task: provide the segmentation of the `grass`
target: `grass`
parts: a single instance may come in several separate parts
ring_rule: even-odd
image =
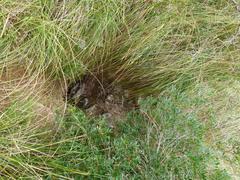
[[[85,121],[80,118],[82,112],[73,111],[74,116],[70,116],[65,122],[71,129],[70,134],[75,136],[86,134],[87,139],[80,143],[71,143],[71,151],[76,152],[75,161],[81,167],[90,172],[91,177],[102,177],[127,178],[147,178],[151,176],[152,178],[162,177],[167,179],[171,178],[191,178],[204,176],[204,161],[206,153],[202,149],[201,141],[203,132],[203,126],[193,117],[184,117],[178,113],[179,109],[171,104],[171,98],[162,98],[156,99],[150,98],[141,103],[146,112],[129,114],[128,121],[121,122],[116,130],[110,130],[102,120]],[[144,116],[149,115],[150,113],[155,119],[149,119]],[[168,114],[163,113],[167,110],[169,110]],[[158,118],[159,115],[163,118]]]
[[[238,179],[240,166],[238,106],[239,76],[239,13],[237,1],[225,0],[198,1],[194,0],[169,1],[165,0],[161,1],[102,0],[98,1],[88,0],[79,1],[41,0],[25,1],[0,0],[0,139],[0,174],[2,178],[17,179],[50,179],[54,178],[69,179],[79,179],[83,178],[94,179],[102,178],[133,179],[202,179]],[[116,129],[110,129],[104,119],[95,119],[86,117],[83,112],[68,105],[61,99],[68,83],[76,80],[86,73],[101,74],[128,89],[132,96],[141,97],[140,109],[135,112],[130,112],[126,120],[120,120]]]
[[[208,128],[199,120],[194,112],[188,113],[183,113],[184,109],[203,102],[197,99],[190,101],[188,95],[179,93],[173,88],[168,91],[173,95],[170,97],[148,98],[140,103],[144,111],[130,113],[127,121],[120,122],[116,129],[110,129],[103,119],[89,119],[79,110],[74,108],[70,108],[68,113],[61,125],[61,131],[56,134],[53,139],[43,138],[45,136],[52,136],[50,131],[40,131],[36,128],[29,127],[31,131],[20,128],[18,124],[12,122],[8,123],[16,125],[12,127],[7,127],[7,132],[4,139],[8,140],[8,144],[2,144],[8,147],[6,154],[10,155],[4,158],[4,168],[1,172],[5,177],[12,178],[40,177],[47,178],[59,177],[72,178],[80,178],[84,175],[90,178],[105,178],[109,177],[118,178],[131,178],[135,179],[152,177],[154,179],[161,177],[165,179],[194,179],[196,178],[205,179],[214,175],[228,177],[223,170],[217,167],[208,174],[207,164],[217,159],[209,153],[210,149],[204,142],[204,134]],[[31,113],[25,110],[26,116]],[[13,114],[10,108],[8,114]],[[1,134],[5,133],[2,129]],[[12,169],[16,170],[13,174]],[[10,144],[13,147],[9,149]],[[5,119],[4,122],[10,121]]]

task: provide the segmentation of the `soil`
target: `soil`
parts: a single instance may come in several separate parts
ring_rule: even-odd
[[[128,90],[124,89],[119,85],[114,83],[114,81],[108,79],[97,75],[91,75],[89,74],[84,76],[79,80],[75,82],[70,84],[67,91],[67,96],[64,98],[71,104],[83,110],[88,116],[95,117],[101,117],[105,118],[108,122],[110,126],[114,126],[117,120],[124,119],[126,113],[137,108],[138,106],[136,98],[130,98],[129,95]]]

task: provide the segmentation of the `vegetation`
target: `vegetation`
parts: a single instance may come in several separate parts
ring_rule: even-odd
[[[50,179],[54,178],[69,179],[99,179],[103,178],[116,179],[234,179],[240,178],[240,156],[239,119],[240,87],[238,82],[240,61],[239,46],[240,23],[239,18],[239,4],[234,0],[180,0],[147,1],[121,0],[74,0],[70,1],[52,0],[21,0],[17,1],[7,0],[0,0],[0,152],[0,177],[11,179]],[[140,109],[129,113],[127,118],[118,121],[116,128],[110,128],[104,118],[89,118],[80,110],[65,103],[63,97],[68,84],[77,80],[86,73],[97,74],[113,79],[115,84],[119,84],[130,91],[131,96],[139,97]]]

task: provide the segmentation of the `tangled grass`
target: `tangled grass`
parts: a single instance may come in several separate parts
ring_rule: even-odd
[[[2,28],[1,37],[1,52],[2,67],[17,63],[24,64],[30,72],[45,73],[54,78],[61,78],[74,79],[89,71],[93,73],[100,72],[105,76],[110,76],[130,89],[136,94],[151,94],[160,90],[170,84],[178,82],[187,82],[215,76],[238,75],[238,53],[239,14],[232,2],[222,1],[220,3],[183,1],[179,2],[110,1],[70,1],[23,1],[17,2],[3,0],[1,4],[1,24]]]

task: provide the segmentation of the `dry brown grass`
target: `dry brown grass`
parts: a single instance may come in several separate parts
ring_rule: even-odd
[[[62,82],[50,80],[45,78],[44,76],[39,77],[38,75],[30,76],[25,68],[20,66],[17,66],[9,68],[3,70],[0,77],[0,111],[3,113],[5,109],[6,109],[13,103],[17,101],[22,101],[30,99],[34,101],[33,108],[33,113],[36,115],[32,122],[35,126],[39,126],[43,127],[48,126],[54,126],[55,122],[56,111],[63,113],[65,112],[65,107],[66,103],[64,101],[63,96],[64,90],[64,86]]]

